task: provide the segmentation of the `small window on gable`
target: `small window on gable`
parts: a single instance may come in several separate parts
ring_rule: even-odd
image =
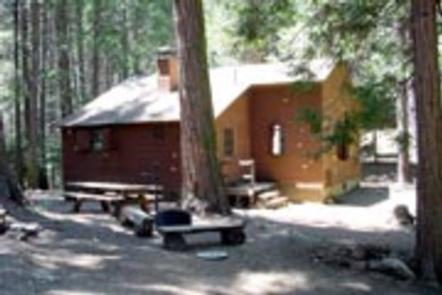
[[[273,156],[279,156],[283,155],[284,149],[284,139],[283,128],[281,124],[273,124],[271,126],[270,147],[270,151]]]
[[[162,124],[158,124],[153,127],[152,134],[153,139],[159,141],[163,141],[165,138],[165,129],[163,125]]]
[[[224,156],[227,157],[233,157],[234,155],[234,130],[231,128],[226,128],[223,133],[223,137],[224,143],[223,141],[224,152]]]
[[[349,153],[350,155],[349,148],[349,144],[345,143],[341,143],[336,146],[336,148],[337,158],[342,161],[345,161],[349,159]]]

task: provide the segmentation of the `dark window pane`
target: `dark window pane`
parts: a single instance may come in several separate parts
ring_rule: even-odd
[[[349,156],[349,145],[344,143],[342,143],[337,145],[336,150],[338,159],[342,161],[348,160]]]

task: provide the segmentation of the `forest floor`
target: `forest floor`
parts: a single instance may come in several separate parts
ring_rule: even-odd
[[[70,214],[71,206],[54,193],[41,192],[34,194],[35,208],[32,214],[22,214],[21,219],[37,222],[44,228],[39,236],[24,243],[9,235],[0,237],[0,295],[26,295],[41,294],[53,295],[134,294],[165,294],[172,295],[203,294],[223,295],[286,294],[316,295],[351,294],[440,294],[440,290],[432,289],[413,282],[400,281],[378,273],[324,264],[315,260],[312,254],[318,247],[346,242],[388,245],[395,251],[410,253],[412,247],[413,229],[400,229],[393,220],[391,211],[395,204],[404,203],[414,209],[414,187],[398,188],[393,184],[394,170],[387,166],[366,167],[364,179],[361,188],[345,196],[339,204],[330,205],[310,204],[293,205],[277,210],[259,210],[237,211],[248,219],[247,230],[248,242],[240,247],[223,247],[216,244],[216,237],[209,235],[197,236],[192,242],[197,243],[203,240],[214,241],[209,245],[199,245],[186,252],[169,252],[161,249],[161,238],[141,239],[136,237],[128,230],[123,228],[111,217],[100,212],[100,207],[91,206],[81,214]],[[230,257],[222,261],[205,261],[196,256],[197,252],[208,248],[225,250]]]

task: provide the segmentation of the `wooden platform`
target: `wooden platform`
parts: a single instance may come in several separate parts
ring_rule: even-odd
[[[230,199],[231,205],[236,207],[245,208],[255,207],[264,208],[275,209],[284,206],[288,203],[288,198],[282,195],[276,184],[272,182],[263,182],[249,183],[245,182],[240,184],[231,185],[226,187],[226,192]]]
[[[226,192],[228,195],[241,196],[248,196],[276,188],[276,184],[272,182],[257,182],[254,184],[246,183],[242,183],[230,185],[226,187]]]

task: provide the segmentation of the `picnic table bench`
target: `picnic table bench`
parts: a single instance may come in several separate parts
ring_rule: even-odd
[[[80,212],[82,204],[85,202],[100,202],[103,212],[110,212],[111,206],[114,206],[114,214],[118,214],[121,208],[122,204],[124,200],[124,197],[119,195],[110,195],[96,194],[80,192],[64,192],[64,196],[67,201],[73,201],[73,212],[77,213]]]
[[[157,231],[163,236],[163,245],[166,249],[173,250],[183,250],[187,248],[187,245],[184,236],[190,234],[195,234],[209,232],[216,232],[220,234],[222,244],[229,245],[239,245],[245,243],[246,237],[244,230],[245,224],[243,221],[224,221],[222,222],[218,222],[201,224],[179,225],[170,225],[157,227]]]
[[[108,182],[69,182],[65,185],[69,188],[69,190],[76,194],[75,199],[80,199],[80,207],[81,205],[81,199],[93,201],[98,201],[102,203],[103,209],[107,211],[107,205],[111,200],[111,204],[115,206],[115,214],[118,216],[122,205],[133,204],[138,204],[144,211],[148,211],[148,204],[152,202],[153,200],[163,193],[163,188],[161,185],[151,184],[132,184]],[[154,195],[155,198],[147,198],[146,195]]]

